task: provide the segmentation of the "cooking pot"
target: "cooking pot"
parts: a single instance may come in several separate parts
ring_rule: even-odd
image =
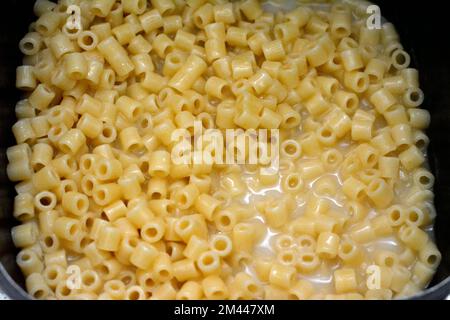
[[[423,107],[431,111],[432,123],[428,133],[431,143],[428,155],[430,167],[436,178],[434,193],[437,216],[435,224],[435,234],[436,242],[443,256],[441,264],[429,288],[411,299],[443,299],[450,295],[450,147],[450,42],[448,36],[450,29],[441,1],[431,0],[417,5],[409,1],[384,1],[372,1],[380,6],[382,15],[389,21],[393,22],[401,37],[401,41],[407,51],[411,54],[413,66],[419,69],[421,77],[421,86],[427,96]],[[10,127],[16,122],[14,107],[21,94],[15,87],[15,69],[21,62],[22,55],[18,49],[18,43],[25,34],[30,23],[35,20],[33,13],[34,0],[2,0],[0,10],[0,300],[2,290],[9,299],[30,299],[24,288],[24,279],[15,262],[17,251],[11,242],[10,229],[17,224],[12,215],[15,192],[6,175],[6,149],[15,143]]]

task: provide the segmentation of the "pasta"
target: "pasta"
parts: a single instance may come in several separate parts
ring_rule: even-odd
[[[429,140],[423,131],[430,125],[430,114],[421,107],[425,97],[420,88],[418,71],[410,67],[411,57],[403,50],[393,24],[385,23],[381,30],[370,30],[356,13],[365,2],[343,1],[329,3],[326,10],[314,8],[304,3],[289,11],[265,11],[267,5],[257,0],[230,1],[114,0],[36,1],[35,12],[38,17],[18,46],[26,58],[17,69],[16,87],[26,93],[15,109],[18,120],[11,129],[18,144],[7,149],[9,179],[17,184],[13,215],[21,223],[10,230],[14,244],[20,250],[16,260],[25,277],[25,288],[34,299],[319,299],[391,299],[412,295],[428,285],[442,258],[428,231],[435,217],[432,200],[434,177],[426,167],[426,150]],[[82,24],[74,30],[65,21],[69,16],[60,10],[69,2],[79,6]],[[79,270],[80,287],[72,289],[67,276],[70,270]],[[379,287],[370,286],[370,270],[378,272]],[[229,140],[223,137],[232,130],[237,134]]]

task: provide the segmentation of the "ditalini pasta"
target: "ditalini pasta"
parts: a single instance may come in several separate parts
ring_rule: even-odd
[[[424,132],[430,122],[430,114],[420,107],[424,100],[417,70],[410,67],[410,57],[404,50],[393,25],[388,23],[373,29],[366,24],[366,1],[349,0],[332,2],[320,8],[303,4],[289,11],[268,11],[260,1],[156,0],[37,0],[34,9],[38,18],[18,46],[26,58],[17,69],[17,87],[26,93],[16,106],[17,123],[11,128],[18,144],[7,149],[9,179],[17,184],[13,216],[22,223],[12,229],[12,240],[20,251],[16,261],[26,278],[25,285],[32,298],[45,299],[390,299],[410,296],[427,287],[442,257],[432,239],[434,177],[425,164],[428,139]],[[215,142],[233,155],[224,163],[225,155],[212,148]],[[231,140],[216,140],[232,129],[239,133]],[[184,155],[191,149],[191,161],[178,161],[174,154]],[[199,145],[198,131],[209,132],[209,138]],[[270,133],[262,140],[254,138],[260,128]],[[256,144],[258,159],[252,163],[252,143]],[[183,129],[179,145],[174,138]],[[276,154],[278,161],[275,169],[271,160]]]

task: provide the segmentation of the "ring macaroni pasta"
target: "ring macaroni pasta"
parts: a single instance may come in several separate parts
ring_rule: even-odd
[[[380,30],[366,27],[364,13],[368,2],[353,0],[331,2],[324,9],[302,4],[292,10],[270,13],[260,1],[156,0],[37,0],[33,9],[38,18],[18,45],[25,58],[17,70],[16,86],[26,94],[16,105],[17,123],[11,128],[18,144],[7,149],[9,179],[17,184],[13,216],[22,223],[12,229],[12,241],[20,250],[16,260],[26,279],[26,290],[36,299],[387,299],[411,296],[428,285],[442,257],[431,236],[434,215],[432,187],[435,179],[426,166],[426,148],[429,142],[424,132],[430,122],[430,114],[420,107],[424,100],[417,71],[409,66],[411,58],[403,49],[393,25],[386,22]],[[196,121],[205,129],[274,129],[280,132],[280,167],[277,173],[260,174],[266,163],[238,165],[174,163],[170,157],[174,147],[172,132],[186,128],[188,145],[195,144]],[[81,14],[78,25],[69,24],[68,6],[77,5]],[[237,150],[239,156],[248,157],[246,146],[239,139],[225,147]],[[371,282],[371,271],[376,270],[379,283]],[[78,283],[70,274],[78,269]]]

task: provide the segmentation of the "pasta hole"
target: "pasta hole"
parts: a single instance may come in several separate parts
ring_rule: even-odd
[[[36,163],[34,166],[34,170],[37,172],[44,168],[46,166],[42,163]]]
[[[54,241],[52,237],[50,236],[46,236],[44,239],[44,243],[47,248],[49,248],[53,247],[54,243]]]
[[[73,236],[76,235],[79,230],[78,225],[74,224],[69,228],[69,234]]]
[[[429,177],[425,176],[421,176],[419,179],[420,184],[425,185],[429,185],[431,181],[430,181]]]
[[[338,83],[333,83],[330,88],[330,91],[333,96],[337,91],[339,88],[339,87]]]
[[[187,196],[184,194],[180,194],[178,198],[179,203],[182,205],[186,205],[188,202]]]
[[[167,55],[173,51],[174,47],[172,45],[168,45],[163,51],[163,54]]]
[[[94,44],[94,40],[92,36],[88,35],[84,35],[82,39],[83,44],[86,46],[92,46]]]
[[[424,139],[420,139],[416,142],[416,146],[420,149],[424,149],[426,147],[427,143]]]
[[[386,257],[384,261],[385,265],[388,267],[392,267],[394,265],[395,261],[392,257]]]
[[[52,269],[47,272],[46,277],[50,280],[56,280],[58,275],[57,271],[53,269]]]
[[[202,108],[202,104],[200,100],[201,99],[195,99],[193,102],[194,110],[196,111],[200,111]]]
[[[71,74],[71,77],[75,79],[79,80],[83,78],[83,74],[81,72],[77,71],[73,71]]]
[[[249,284],[247,287],[248,291],[252,293],[257,293],[259,288],[258,287],[257,285],[253,284]]]
[[[88,171],[92,168],[92,160],[91,158],[88,158],[84,159],[84,160],[82,164],[84,169]]]
[[[85,222],[85,226],[89,231],[92,227],[94,222],[94,219],[91,217],[87,217],[89,218],[86,218]]]
[[[181,62],[178,56],[174,56],[170,57],[170,62],[177,65]]]
[[[312,246],[312,242],[308,239],[304,239],[300,242],[300,246],[304,248],[308,248]]]
[[[390,215],[392,220],[395,221],[401,220],[400,219],[400,211],[396,210],[395,210],[393,211],[392,211]]]
[[[60,289],[60,294],[63,296],[69,296],[71,294],[71,290],[65,285]]]
[[[95,277],[91,274],[86,274],[83,278],[82,276],[82,281],[85,286],[92,286],[95,282]]]
[[[62,131],[61,127],[56,127],[55,129],[54,127],[53,133],[55,136],[59,136],[62,132]]]
[[[292,117],[288,117],[285,122],[286,124],[286,125],[290,126],[294,126],[297,125],[298,121],[299,120],[295,117],[291,116]]]
[[[378,81],[379,79],[379,77],[373,74],[368,74],[369,80],[369,81],[373,83]]]
[[[111,283],[110,285],[109,283],[109,288],[113,291],[118,292],[120,289],[119,285],[116,283]]]
[[[82,199],[78,199],[76,203],[77,209],[80,211],[84,211],[86,209],[87,203]]]
[[[361,191],[357,192],[356,197],[357,199],[362,200],[364,197],[364,192],[363,190],[359,190]]]
[[[24,262],[28,262],[27,261],[31,260],[31,256],[28,254],[24,254],[21,256],[21,260]]]
[[[330,138],[332,136],[332,132],[328,129],[323,129],[321,132],[321,136],[324,138]]]
[[[142,161],[140,165],[140,168],[142,172],[148,172],[149,170],[149,161],[145,160],[147,161]]]
[[[188,220],[185,220],[181,221],[179,226],[181,230],[186,230],[191,227],[191,222]]]
[[[46,34],[49,32],[49,28],[48,30],[47,26],[40,24],[39,23],[36,27],[36,30],[40,33],[45,35]]]
[[[339,27],[335,29],[335,33],[339,36],[345,36],[347,33],[347,29],[346,29],[342,27]]]
[[[292,263],[294,259],[293,255],[291,254],[284,254],[282,257],[283,262],[288,263]]]
[[[109,268],[105,265],[104,264],[100,266],[99,265],[98,269],[100,273],[106,276],[110,273],[110,272]]]
[[[212,256],[208,255],[206,255],[202,260],[203,265],[208,266],[213,264],[214,262],[214,258]]]
[[[312,263],[314,261],[314,257],[312,255],[308,254],[307,255],[303,255],[302,257],[302,261],[306,263]]]
[[[156,200],[158,200],[162,198],[162,194],[159,192],[153,192],[151,195],[151,199]]]
[[[221,89],[221,91],[220,91],[222,96],[225,97],[231,97],[233,94],[231,89],[228,85],[224,85]]]
[[[330,164],[335,164],[337,161],[337,157],[334,155],[332,154],[328,156],[327,162]]]
[[[150,127],[150,121],[146,118],[145,118],[141,120],[140,125],[142,129],[146,129]]]
[[[66,144],[62,143],[61,145],[60,143],[60,148],[63,153],[71,153],[71,151],[70,147]]]
[[[144,11],[146,7],[146,0],[138,0],[137,6],[139,11]]]
[[[340,57],[341,56],[335,55],[332,60],[333,64],[337,65],[338,66],[342,64],[342,61]]]
[[[216,240],[216,242],[214,244],[214,248],[219,251],[223,251],[226,250],[227,246],[227,245],[226,241],[219,239],[221,240]]]
[[[80,242],[80,248],[83,249],[90,243],[90,241],[87,237],[83,237]]]
[[[229,226],[231,224],[231,220],[230,217],[226,216],[222,216],[220,219],[220,224],[225,227]]]
[[[84,185],[86,190],[91,191],[94,189],[94,184],[92,180],[88,179],[84,181]]]
[[[145,281],[146,288],[147,287],[149,288],[154,286],[155,284],[154,280],[150,278],[147,278]]]
[[[96,195],[97,195],[97,198],[101,201],[105,200],[106,198],[106,192],[103,190],[99,190]]]
[[[410,100],[414,102],[416,102],[420,101],[421,97],[421,96],[418,92],[414,91],[413,90],[410,94]]]
[[[354,109],[358,107],[358,100],[355,98],[350,98],[347,103],[348,109]],[[363,80],[362,80],[363,82],[365,81]]]
[[[283,239],[280,243],[281,247],[285,248],[289,248],[292,244],[290,240],[287,239]]]
[[[139,243],[137,238],[130,238],[128,242],[131,247],[135,248],[137,247]]]
[[[154,170],[153,173],[153,175],[158,177],[162,177],[166,175],[166,172],[162,170]]]
[[[347,243],[343,245],[342,248],[342,252],[345,254],[350,254],[353,250],[353,246],[350,244]]]
[[[419,218],[419,216],[417,212],[413,211],[411,213],[410,211],[409,217],[409,221],[414,223],[418,222]]]
[[[158,234],[158,232],[156,228],[152,227],[153,228],[147,228],[145,231],[146,236],[150,238],[153,238],[157,236]]]
[[[108,127],[107,127],[103,129],[102,134],[105,138],[111,138],[113,134],[112,131],[112,129]]]
[[[173,214],[176,213],[176,206],[172,204],[168,204],[170,205],[167,205],[166,209],[169,214]]]
[[[376,181],[377,182],[373,182],[369,187],[370,192],[373,192],[374,193],[380,190],[381,189],[381,185],[380,182]]]
[[[296,295],[292,293],[293,294],[289,294],[288,296],[288,300],[299,300],[299,297]]]
[[[141,145],[138,143],[133,143],[135,144],[131,144],[129,147],[129,151],[134,153],[139,151],[141,149]]]
[[[404,65],[406,63],[406,59],[405,55],[404,55],[400,53],[396,54],[396,55],[395,59],[398,65]]]
[[[288,186],[293,189],[297,187],[299,184],[299,180],[297,176],[290,176],[288,180]]]
[[[127,285],[131,283],[132,279],[132,277],[128,275],[126,275],[122,277],[121,280],[125,285]]]
[[[24,42],[23,44],[23,48],[27,51],[33,51],[35,47],[35,45],[31,42],[27,41],[29,42]]]
[[[298,149],[295,145],[291,144],[287,144],[284,149],[286,154],[290,155],[291,156],[295,155],[297,153]]]
[[[129,300],[139,300],[140,296],[139,292],[135,291],[130,291],[128,295]]]
[[[366,85],[366,80],[364,78],[360,78],[359,80],[358,78],[357,84],[356,82],[358,88],[362,88],[361,89],[365,87]]]
[[[45,291],[41,289],[38,290],[33,293],[34,298],[39,299],[40,299],[44,298],[45,294]]]
[[[437,263],[438,259],[439,258],[435,255],[434,254],[430,255],[427,259],[428,260],[426,260],[429,265],[435,265]]]
[[[201,16],[197,16],[193,19],[195,19],[195,24],[196,22],[197,26],[203,26],[203,24],[204,22],[202,17]]]
[[[135,108],[134,108],[132,112],[132,116],[133,118],[137,118],[140,114],[141,113],[141,109],[137,107]]]
[[[159,272],[159,276],[163,278],[167,278],[171,276],[170,275],[169,271],[165,270],[160,270]]]
[[[81,30],[75,27],[76,28],[68,28],[67,26],[63,29],[70,35],[75,35],[79,33],[80,31]]]
[[[111,73],[107,73],[106,78],[107,83],[111,86],[114,84],[115,80],[114,75]]]
[[[71,158],[67,158],[67,161],[66,162],[68,167],[75,171],[77,167],[77,163],[75,159]]]
[[[69,192],[74,191],[74,187],[70,184],[65,184],[67,185],[64,185],[63,189],[65,193]]]
[[[51,114],[52,117],[57,118],[61,115],[61,111],[58,109],[56,109],[52,111]]]
[[[224,292],[220,290],[217,290],[213,292],[212,295],[214,298],[219,299],[224,296]]]
[[[369,164],[373,164],[377,162],[377,156],[374,154],[370,154],[367,159],[367,163]]]
[[[49,196],[45,196],[39,199],[41,200],[39,201],[42,206],[47,207],[51,205],[52,204],[52,200]]]

